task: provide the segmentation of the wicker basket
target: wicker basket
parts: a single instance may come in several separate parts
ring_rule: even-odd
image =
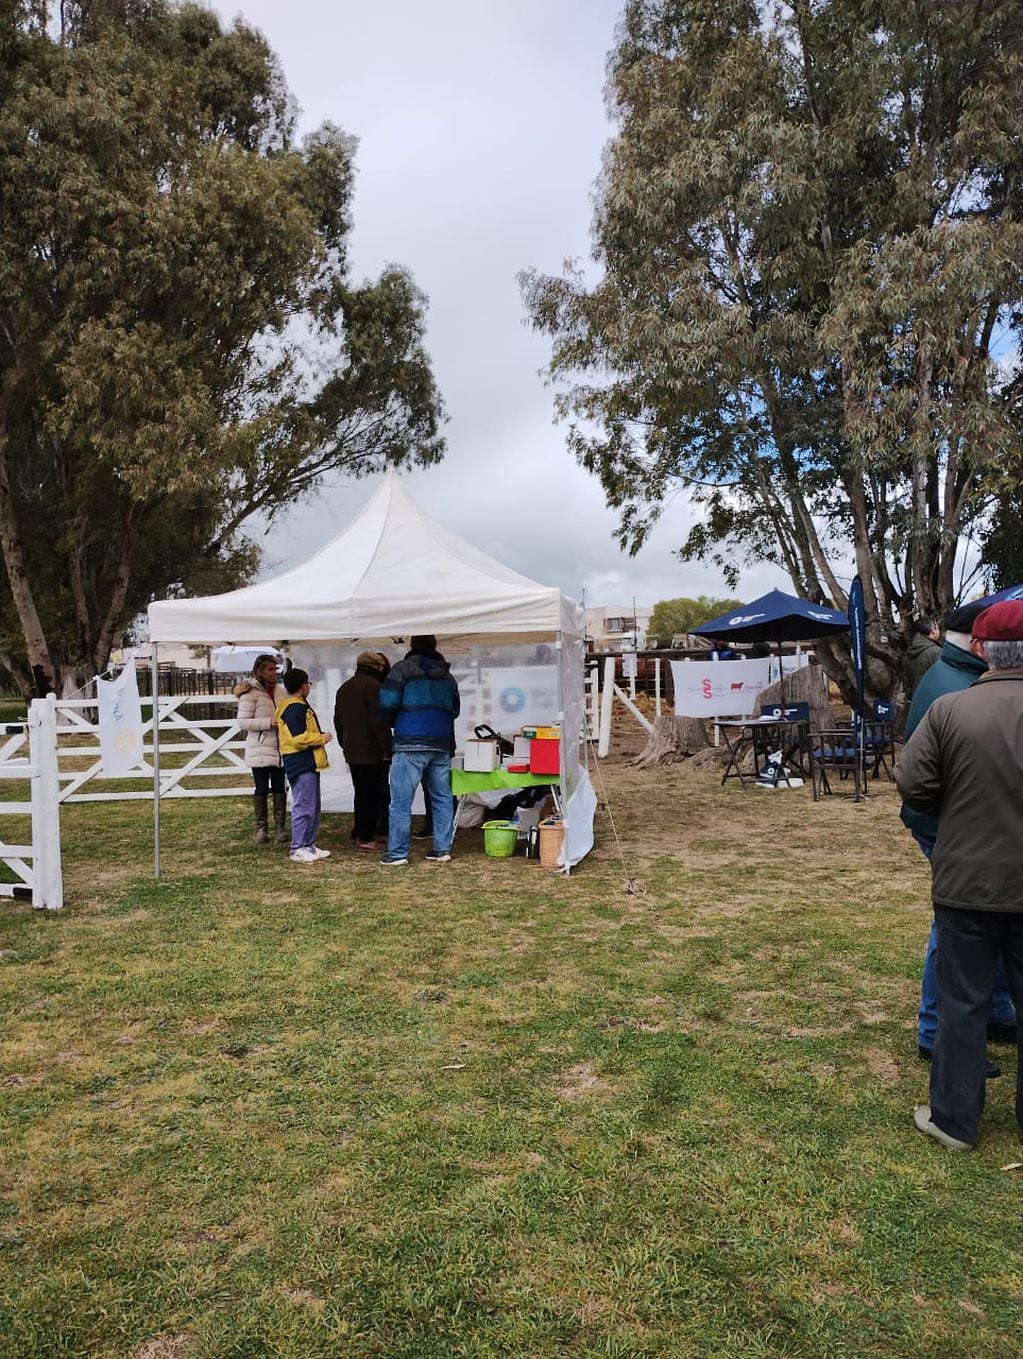
[[[541,865],[550,868],[557,867],[564,837],[564,823],[560,818],[552,817],[541,822],[539,829],[539,856]]]

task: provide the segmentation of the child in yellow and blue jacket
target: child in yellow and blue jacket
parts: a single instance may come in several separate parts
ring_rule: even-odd
[[[330,856],[330,852],[314,845],[320,822],[320,772],[329,766],[325,748],[332,738],[331,733],[322,731],[315,713],[307,701],[311,686],[307,672],[294,667],[284,675],[283,683],[289,697],[277,707],[279,745],[285,772],[292,790],[292,830],[290,859],[295,862],[310,863]]]

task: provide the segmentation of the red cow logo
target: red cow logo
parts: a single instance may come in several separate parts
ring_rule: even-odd
[[[738,682],[733,682],[730,687],[732,692],[740,691],[744,688],[744,684],[743,680]]]

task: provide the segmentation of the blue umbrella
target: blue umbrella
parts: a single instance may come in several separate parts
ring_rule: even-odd
[[[773,590],[763,596],[690,630],[693,634],[715,638],[726,638],[747,642],[767,642],[804,641],[849,630],[849,619],[844,612],[806,601],[777,590]]]
[[[780,644],[787,641],[804,641],[849,630],[849,619],[845,613],[795,597],[778,590],[772,590],[763,596],[690,630],[693,634],[715,638],[726,638],[747,642],[773,642],[777,646],[783,696],[784,684]]]

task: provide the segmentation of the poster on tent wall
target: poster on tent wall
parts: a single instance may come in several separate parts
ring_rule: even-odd
[[[104,774],[108,777],[117,777],[139,768],[143,760],[143,726],[134,655],[114,681],[96,679],[99,726],[99,743]]]
[[[752,713],[758,696],[769,685],[771,664],[768,658],[737,661],[700,662],[692,661],[671,661],[675,700],[675,715],[680,716],[706,718],[746,717]]]
[[[558,720],[559,706],[557,666],[551,665],[505,667],[486,665],[479,668],[478,695],[474,704],[467,704],[463,695],[463,708],[472,707],[483,714],[475,722],[486,722],[505,735],[512,736],[524,725],[548,725]],[[467,723],[472,713],[466,712]]]

